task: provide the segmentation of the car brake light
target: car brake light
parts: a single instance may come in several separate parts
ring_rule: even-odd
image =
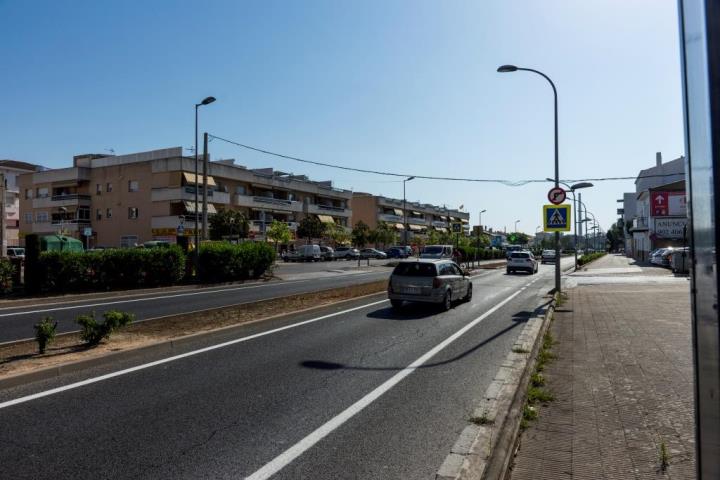
[[[436,277],[434,279],[433,277],[433,282],[432,284],[433,288],[439,288],[442,286],[442,282],[440,278]]]

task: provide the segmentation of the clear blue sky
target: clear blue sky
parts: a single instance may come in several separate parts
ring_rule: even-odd
[[[668,161],[684,153],[676,2],[672,0],[412,1],[80,1],[0,1],[0,40],[2,112],[0,119],[0,156],[56,167],[70,166],[72,155],[113,149],[119,154],[193,143],[193,104],[210,94],[219,101],[202,109],[201,130],[280,152],[331,163],[415,174],[518,180],[553,176],[552,94],[544,79],[529,73],[496,74],[497,65],[509,63],[540,69],[553,78],[559,90],[561,177],[567,179],[633,175],[654,164],[656,150]],[[510,231],[518,218],[520,231],[535,233],[548,185],[509,186],[417,180],[408,184],[408,199],[457,207],[463,203],[476,224],[478,210],[487,209],[482,223]],[[308,174],[316,180],[332,179],[336,186],[401,198],[403,185],[394,179],[320,168],[254,154],[216,141],[211,143],[212,157],[235,158],[240,164]],[[634,188],[632,180],[599,183],[582,196],[605,228],[617,219],[615,200]]]

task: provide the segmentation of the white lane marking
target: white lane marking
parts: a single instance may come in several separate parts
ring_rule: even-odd
[[[309,449],[387,392],[422,365],[454,341],[520,294],[520,289],[472,321],[443,341],[424,354],[412,363],[333,418],[302,439],[297,443],[246,478],[246,480],[265,480],[281,470]]]
[[[157,297],[138,298],[119,300],[89,304],[75,304],[62,307],[47,308],[29,311],[24,311],[8,313],[0,313],[0,318],[7,317],[59,311],[76,309],[81,308],[88,308],[125,303],[133,303],[151,301],[161,299],[184,297],[189,296],[204,295],[249,289],[292,284],[308,281],[310,279],[300,279],[298,280],[286,281],[277,283],[237,287],[233,287],[208,291],[197,291],[177,294],[156,296]],[[355,277],[363,274],[349,274],[347,275],[339,275],[335,277],[326,277],[334,279],[341,277],[351,276]],[[24,307],[10,307],[7,309],[15,309]],[[369,274],[374,272],[366,272]]]
[[[0,410],[5,408],[81,387],[127,374],[189,357],[251,340],[322,320],[384,303],[389,300],[384,299],[348,309],[314,318],[255,334],[199,349],[118,371],[92,378],[33,394],[0,403]]]

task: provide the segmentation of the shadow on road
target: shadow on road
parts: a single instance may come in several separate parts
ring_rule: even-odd
[[[527,322],[529,318],[534,316],[533,312],[522,311],[512,316],[513,324],[508,326],[471,348],[458,355],[446,360],[431,363],[427,363],[416,368],[422,369],[441,366],[458,361],[469,355],[519,326]],[[372,371],[397,371],[406,369],[406,366],[401,367],[391,366],[380,366],[376,367],[370,366],[356,366],[321,360],[307,360],[298,363],[305,368],[321,370],[338,370],[342,369],[347,370]]]
[[[426,318],[438,314],[440,311],[439,306],[433,304],[411,303],[405,303],[401,309],[394,309],[390,307],[379,309],[372,312],[368,313],[367,317],[374,318],[403,321],[408,320],[414,320]]]

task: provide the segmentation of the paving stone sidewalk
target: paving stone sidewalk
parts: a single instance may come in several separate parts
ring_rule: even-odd
[[[681,281],[666,285],[618,284],[582,285],[567,291],[568,299],[558,309],[550,329],[557,342],[552,351],[558,356],[546,369],[547,386],[556,400],[539,408],[540,418],[521,435],[520,448],[511,473],[512,480],[539,479],[694,479],[695,473],[693,382],[689,290],[688,284]],[[666,445],[670,462],[666,470],[661,469],[661,444]]]

